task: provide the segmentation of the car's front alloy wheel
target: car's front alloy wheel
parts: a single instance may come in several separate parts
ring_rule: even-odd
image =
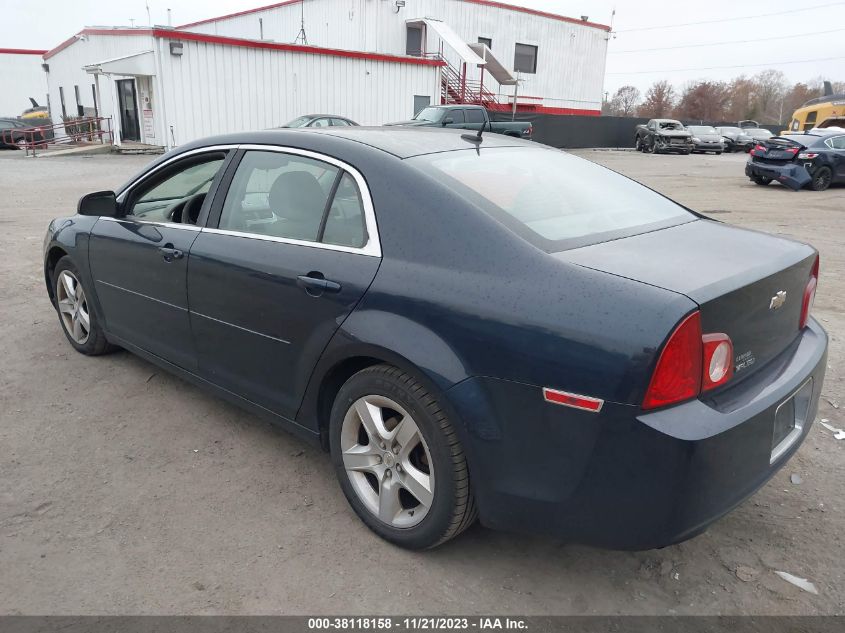
[[[469,484],[468,468],[462,448],[451,423],[434,396],[415,378],[393,366],[378,365],[358,372],[345,383],[335,399],[330,422],[330,441],[332,458],[342,489],[350,504],[364,523],[380,536],[400,546],[416,549],[433,547],[457,535],[474,521],[476,512]]]
[[[75,275],[69,270],[63,270],[58,276],[56,287],[56,295],[58,311],[66,331],[73,341],[79,345],[85,345],[90,334],[90,316],[88,304],[84,289]]]
[[[54,296],[55,304],[64,333],[69,341],[77,351],[89,355],[98,355],[110,351],[114,347],[108,343],[91,307],[88,293],[80,280],[82,275],[66,255],[57,264],[53,272]]]

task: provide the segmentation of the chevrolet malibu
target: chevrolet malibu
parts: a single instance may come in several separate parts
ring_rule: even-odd
[[[828,336],[810,314],[819,272],[818,254],[808,245],[710,220],[614,172],[556,150],[511,137],[448,130],[359,127],[247,133],[195,141],[159,158],[117,191],[89,193],[80,200],[76,214],[52,221],[43,244],[46,286],[67,340],[79,353],[95,356],[122,347],[310,440],[328,451],[344,494],[361,520],[378,535],[405,548],[430,548],[456,536],[476,520],[495,529],[546,533],[571,541],[632,550],[659,547],[693,537],[760,488],[797,450],[814,420],[825,369]]]

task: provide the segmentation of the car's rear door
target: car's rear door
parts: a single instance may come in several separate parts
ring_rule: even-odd
[[[186,290],[190,249],[201,228],[192,222],[173,221],[174,211],[179,217],[183,210],[196,217],[206,203],[207,194],[220,180],[230,149],[220,148],[213,150],[201,150],[165,163],[129,187],[118,199],[122,215],[117,218],[101,218],[92,229],[89,246],[89,263],[94,280],[97,298],[102,309],[107,331],[125,343],[131,344],[188,370],[196,370],[196,357],[191,333]]]
[[[831,158],[834,166],[833,167],[837,182],[845,182],[845,135],[841,135],[826,140],[826,144],[833,149]]]
[[[382,258],[371,199],[364,178],[354,168],[330,157],[296,149],[250,145],[239,152],[237,168],[230,168],[211,207],[209,222],[192,245],[188,281],[191,322],[202,377],[287,418],[294,419],[312,370],[327,343],[370,286]]]

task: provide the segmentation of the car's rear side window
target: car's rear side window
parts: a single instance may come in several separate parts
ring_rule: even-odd
[[[697,217],[672,201],[632,180],[591,162],[553,149],[521,147],[472,149],[418,156],[407,161],[464,196],[520,235],[544,250],[552,252],[692,221]]]

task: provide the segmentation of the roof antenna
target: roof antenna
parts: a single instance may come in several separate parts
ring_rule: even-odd
[[[304,0],[300,0],[301,8],[301,26],[300,30],[295,39],[294,44],[308,45],[304,22]]]
[[[482,134],[484,130],[485,126],[489,126],[492,131],[492,125],[488,117],[488,120],[482,123],[482,125],[478,131],[476,135],[470,134],[462,134],[461,137],[465,140],[475,143],[480,143],[483,141]]]

